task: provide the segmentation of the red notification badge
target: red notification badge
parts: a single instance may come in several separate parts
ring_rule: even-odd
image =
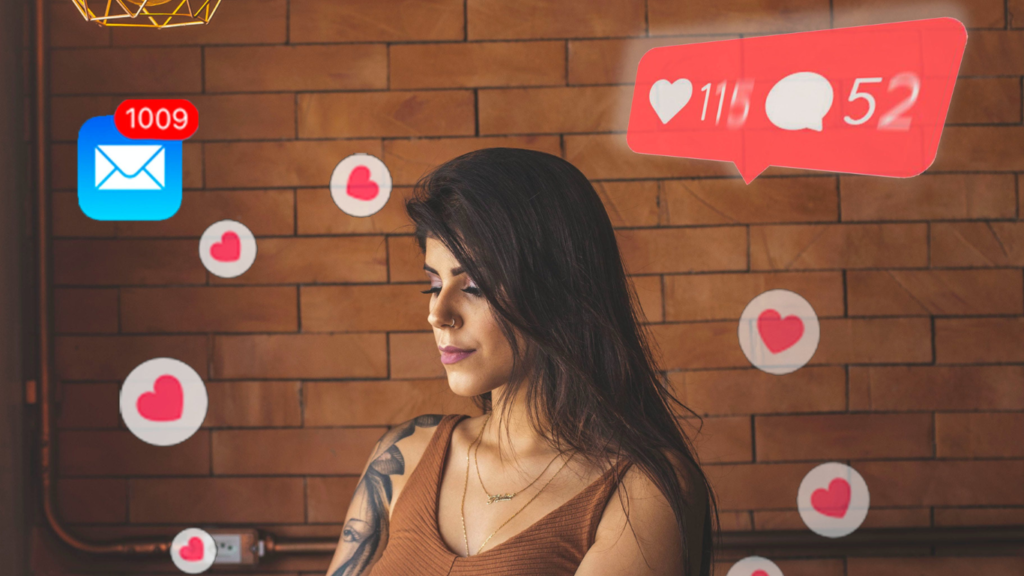
[[[115,126],[122,135],[128,138],[138,139],[185,140],[194,134],[198,125],[198,111],[192,103],[183,99],[142,99],[138,100],[125,100],[119,105],[114,115]]]
[[[953,18],[931,19],[655,48],[647,52],[639,62],[627,133],[627,146],[638,153],[733,162],[748,184],[770,165],[804,169],[908,178],[920,174],[933,164],[967,39],[965,25]]]

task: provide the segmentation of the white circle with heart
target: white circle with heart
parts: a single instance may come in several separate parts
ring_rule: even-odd
[[[749,302],[741,315],[738,326],[738,336],[741,349],[751,364],[763,371],[778,375],[790,373],[802,367],[813,357],[819,341],[820,329],[817,316],[810,304],[798,294],[785,289],[773,289],[759,295]]]
[[[128,429],[140,440],[155,446],[168,446],[178,444],[190,438],[201,426],[207,413],[208,399],[205,385],[199,374],[187,364],[177,359],[161,357],[148,360],[140,364],[128,374],[120,390],[120,413]]]
[[[798,512],[809,529],[822,536],[830,538],[838,538],[850,534],[860,526],[866,517],[870,503],[869,491],[863,478],[855,469],[843,463],[837,462],[827,462],[819,465],[807,473],[800,484],[797,499]]]
[[[725,576],[783,576],[783,572],[775,563],[768,559],[760,556],[748,556],[734,563]]]
[[[178,533],[172,541],[170,549],[172,561],[180,571],[190,574],[198,574],[208,570],[215,560],[217,553],[216,543],[210,534],[200,528],[187,528]]]
[[[201,236],[199,244],[199,254],[204,267],[211,273],[222,278],[233,278],[239,276],[248,270],[254,262],[257,252],[257,247],[255,238],[251,231],[243,224],[234,220],[226,219],[217,222],[209,226]]]
[[[372,215],[379,211],[388,201],[392,187],[391,175],[385,164],[373,155],[362,153],[356,153],[347,157],[336,166],[331,176],[330,187],[332,198],[336,205],[349,216],[364,217]]]

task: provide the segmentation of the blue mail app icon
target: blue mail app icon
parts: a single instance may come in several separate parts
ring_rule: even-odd
[[[80,208],[88,217],[98,220],[128,221],[163,220],[172,217],[179,209],[182,198],[182,142],[178,140],[149,140],[129,139],[118,132],[111,115],[88,119],[80,130],[78,142],[78,196]]]

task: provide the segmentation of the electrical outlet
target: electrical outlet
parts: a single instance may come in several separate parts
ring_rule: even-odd
[[[258,563],[259,557],[258,551],[259,537],[255,529],[207,529],[208,533],[212,536],[217,548],[214,564],[254,565]]]

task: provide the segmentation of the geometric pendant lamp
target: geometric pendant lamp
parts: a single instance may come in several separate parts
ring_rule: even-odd
[[[85,20],[104,26],[116,26],[158,28],[165,28],[209,23],[221,0],[72,0]]]

